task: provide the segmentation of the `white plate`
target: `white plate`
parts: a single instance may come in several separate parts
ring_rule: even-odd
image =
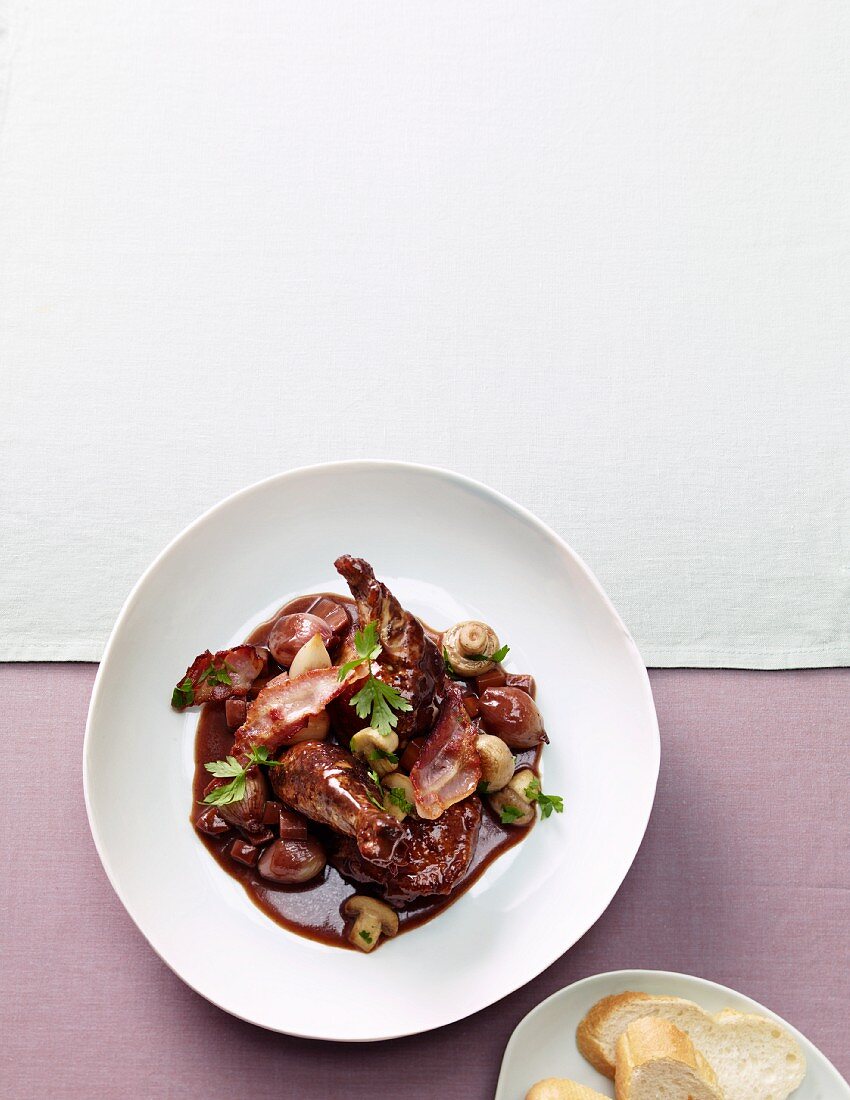
[[[158,954],[191,987],[225,1010],[247,1020],[285,1033],[336,1040],[373,1040],[426,1031],[477,1012],[532,979],[575,943],[606,909],[633,861],[650,815],[659,767],[658,729],[647,677],[633,642],[596,581],[572,551],[532,515],[492,490],[455,474],[400,463],[350,462],[302,469],[267,480],[224,501],[185,530],[144,573],[118,618],[97,676],[86,729],[84,779],[91,829],[105,869],[125,907]],[[344,588],[331,563],[343,551],[366,557],[407,607],[438,628],[470,616],[486,618],[511,647],[508,667],[534,674],[551,744],[543,755],[545,788],[564,796],[565,812],[537,825],[527,840],[497,861],[466,895],[437,919],[384,945],[371,956],[321,945],[283,930],[256,908],[237,882],[219,868],[195,836],[188,820],[196,714],[178,715],[168,708],[172,687],[196,653],[242,641],[249,629],[288,598],[305,591]]]
[[[627,991],[675,995],[694,1001],[711,1013],[726,1008],[759,1013],[781,1024],[793,1034],[803,1049],[807,1062],[807,1076],[792,1100],[839,1100],[850,1097],[850,1088],[835,1068],[816,1047],[784,1020],[755,1001],[731,989],[697,977],[659,971],[627,970],[601,974],[582,980],[555,993],[527,1014],[514,1031],[505,1049],[495,1100],[523,1100],[528,1089],[537,1081],[547,1077],[567,1078],[596,1089],[606,1096],[614,1096],[612,1082],[595,1071],[579,1054],[575,1041],[576,1027],[590,1007],[603,997]]]

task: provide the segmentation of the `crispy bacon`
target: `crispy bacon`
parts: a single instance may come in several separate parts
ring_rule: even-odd
[[[232,697],[245,697],[254,682],[266,668],[268,651],[262,647],[245,644],[228,650],[212,653],[208,650],[196,658],[175,690],[172,702],[176,709],[183,710],[192,705],[198,705],[211,701],[222,701]]]
[[[322,712],[347,687],[347,677],[340,681],[338,667],[307,671],[291,680],[285,673],[273,679],[259,693],[256,699],[249,705],[246,720],[237,732],[232,753],[238,759],[252,748],[264,746],[271,757],[281,747],[290,743],[307,724],[310,718]]]
[[[449,807],[473,794],[481,778],[481,765],[475,743],[477,732],[462,702],[462,695],[456,684],[447,680],[444,687],[445,694],[440,716],[433,730],[426,740],[409,776],[414,789],[417,811],[424,819],[435,820]]]

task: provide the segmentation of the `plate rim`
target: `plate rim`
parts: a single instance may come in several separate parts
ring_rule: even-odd
[[[111,886],[126,912],[148,945],[168,968],[195,993],[229,1015],[274,1033],[329,1042],[362,1043],[386,1041],[436,1030],[470,1017],[503,1000],[536,978],[571,949],[593,927],[612,904],[633,865],[645,837],[655,803],[660,772],[661,744],[657,713],[646,667],[631,633],[595,575],[578,553],[552,528],[528,509],[503,493],[472,477],[438,466],[392,459],[357,458],[309,464],[276,473],[235,491],[212,505],[179,531],[155,556],[136,581],[124,601],[112,628],[100,659],[88,706],[82,753],[83,793],[89,830],[100,862]],[[456,484],[497,503],[529,524],[571,559],[585,577],[622,636],[630,663],[634,668],[644,701],[647,705],[653,753],[650,764],[654,771],[651,794],[640,831],[636,835],[625,869],[611,896],[595,914],[585,930],[567,947],[556,952],[536,972],[474,1009],[421,1028],[413,1028],[367,1038],[332,1036],[282,1028],[235,1010],[189,981],[179,968],[163,955],[150,939],[118,884],[96,824],[90,789],[90,771],[93,716],[98,704],[113,648],[126,620],[136,605],[146,582],[172,550],[220,512],[236,501],[264,491],[274,484],[321,472],[370,469],[427,475]]]
[[[517,1022],[506,1044],[501,1063],[494,1100],[507,1100],[505,1092],[508,1063],[514,1047],[519,1041],[519,1031],[549,1004],[579,989],[604,979],[619,978],[626,983],[635,979],[683,979],[696,982],[715,991],[747,999],[768,1017],[773,1019],[787,1029],[804,1048],[811,1048],[823,1061],[828,1071],[834,1075],[836,1084],[844,1089],[844,1096],[850,1098],[850,1086],[827,1056],[806,1036],[776,1012],[747,994],[718,982],[683,972],[637,968],[599,972],[577,980],[557,990],[533,1007]]]

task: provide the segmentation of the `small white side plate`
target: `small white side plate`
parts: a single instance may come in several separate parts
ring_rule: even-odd
[[[548,1077],[567,1078],[596,1089],[605,1096],[614,1096],[612,1082],[595,1071],[578,1052],[575,1040],[576,1027],[591,1006],[603,997],[627,991],[674,995],[694,1001],[711,1013],[726,1008],[761,1014],[778,1022],[795,1036],[804,1051],[808,1066],[805,1081],[793,1096],[793,1100],[849,1100],[850,1088],[827,1058],[809,1041],[784,1020],[755,1001],[727,987],[693,976],[659,971],[627,970],[600,974],[575,983],[555,993],[532,1010],[516,1027],[505,1049],[495,1100],[524,1100],[527,1091],[535,1082]]]
[[[529,513],[483,485],[450,473],[397,463],[353,462],[308,468],[273,478],[231,497],[193,524],[158,557],[131,594],[114,629],[93,690],[84,751],[84,780],[91,830],[103,864],[121,900],[155,950],[194,989],[236,1016],[272,1029],[313,1038],[360,1041],[394,1037],[435,1028],[476,1012],[533,978],[578,940],[606,909],[635,857],[653,802],[659,765],[659,736],[648,680],[635,646],[595,579],[565,543]],[[346,551],[366,557],[406,606],[438,628],[468,617],[487,619],[511,648],[507,667],[535,675],[550,742],[543,756],[544,787],[564,797],[564,812],[541,823],[440,917],[366,955],[328,947],[283,930],[261,912],[200,844],[189,821],[195,714],[178,715],[168,706],[173,685],[197,653],[239,642],[261,617],[297,593],[345,587],[333,570],[333,559]]]

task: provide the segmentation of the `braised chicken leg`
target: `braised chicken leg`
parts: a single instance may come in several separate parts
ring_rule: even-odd
[[[282,766],[271,770],[270,776],[275,792],[282,801],[305,816],[355,840],[358,849],[363,858],[379,866],[385,866],[402,854],[404,829],[396,819],[375,805],[372,799],[379,801],[379,789],[369,780],[365,767],[346,750],[329,742],[304,741],[293,746],[283,757]]]
[[[437,696],[444,677],[444,665],[437,648],[426,634],[420,622],[402,607],[386,586],[377,579],[371,566],[364,559],[343,555],[335,561],[335,566],[346,581],[357,605],[361,627],[370,622],[376,622],[382,651],[378,659],[380,678],[393,687],[411,704],[412,710],[398,714],[397,733],[401,741],[430,728],[436,719],[439,701]]]

